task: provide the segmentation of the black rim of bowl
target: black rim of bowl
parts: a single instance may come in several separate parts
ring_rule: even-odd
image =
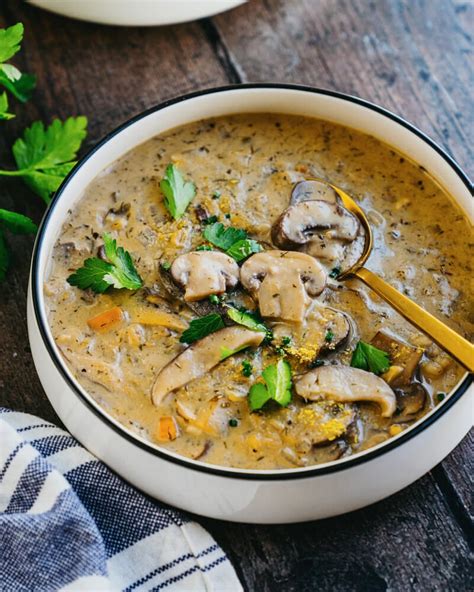
[[[374,459],[404,444],[432,425],[454,405],[466,391],[472,381],[472,377],[468,374],[444,403],[435,409],[433,413],[418,425],[400,435],[397,439],[389,440],[380,447],[336,462],[328,466],[316,465],[303,469],[288,469],[271,472],[256,469],[244,470],[201,464],[182,456],[175,457],[169,454],[163,449],[139,439],[124,426],[111,420],[106,412],[98,407],[81,392],[72,377],[72,373],[66,372],[61,360],[57,356],[43,322],[38,296],[42,288],[38,271],[39,256],[50,218],[57,204],[71,179],[80,168],[106,143],[129,126],[151,114],[178,103],[209,94],[246,89],[268,89],[301,91],[332,97],[360,105],[392,120],[412,132],[432,148],[450,165],[472,194],[472,185],[467,176],[457,163],[439,146],[418,128],[388,110],[363,99],[334,91],[301,85],[277,83],[250,83],[252,84],[228,85],[189,93],[163,102],[131,118],[108,134],[93,147],[77,164],[67,176],[53,198],[42,220],[35,243],[32,257],[31,276],[33,305],[36,321],[44,344],[57,369],[81,402],[107,425],[122,437],[151,454],[171,463],[196,471],[229,478],[246,480],[275,481],[309,478],[345,470]]]

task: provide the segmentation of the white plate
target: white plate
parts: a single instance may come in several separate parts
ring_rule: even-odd
[[[109,25],[130,26],[145,26],[166,25],[190,21],[211,16],[228,10],[246,2],[248,0],[27,0],[32,4],[55,13],[77,19]]]

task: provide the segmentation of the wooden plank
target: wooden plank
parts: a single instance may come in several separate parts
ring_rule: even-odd
[[[36,119],[49,120],[54,117],[84,114],[89,117],[89,135],[84,149],[92,147],[100,138],[129,117],[168,98],[199,88],[227,83],[226,73],[199,22],[176,27],[154,28],[131,28],[103,27],[62,18],[13,0],[8,0],[0,9],[0,26],[23,22],[25,27],[25,39],[22,51],[13,60],[19,67],[38,76],[38,85],[33,99],[25,105],[11,102],[18,118],[3,124],[0,139],[0,159],[2,166],[10,166],[10,145],[26,126]],[[0,293],[0,404],[40,415],[46,419],[58,421],[38,381],[29,351],[26,326],[26,296],[29,262],[33,237],[9,237],[13,253],[12,270]],[[13,208],[40,220],[45,206],[18,180],[1,180],[0,207]]]
[[[443,145],[465,166],[472,162],[472,122],[473,107],[471,99],[472,75],[469,60],[472,49],[469,36],[469,25],[473,17],[474,7],[472,3],[454,3],[448,0],[356,0],[254,0],[230,13],[218,16],[213,20],[226,47],[229,58],[242,81],[283,81],[329,88],[356,95],[380,104],[413,122]]]
[[[470,577],[470,566],[467,543],[459,524],[449,518],[449,509],[431,476],[426,476],[414,485],[395,495],[366,509],[343,516],[307,524],[272,526],[233,525],[224,522],[208,521],[204,524],[227,551],[240,570],[239,574],[248,590],[301,592],[306,591],[330,592],[337,591],[426,591],[467,590]]]

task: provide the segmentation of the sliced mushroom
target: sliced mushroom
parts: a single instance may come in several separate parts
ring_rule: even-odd
[[[302,201],[287,208],[272,227],[272,241],[281,248],[300,248],[310,242],[324,239],[328,242],[335,240],[346,242],[352,242],[357,236],[359,229],[359,222],[355,216],[339,204],[320,200]]]
[[[332,203],[342,203],[337,193],[331,186],[326,183],[314,180],[306,180],[296,183],[293,188],[290,201],[290,205],[295,205],[304,201],[320,200]]]
[[[175,358],[159,372],[152,389],[152,400],[155,405],[159,405],[166,395],[208,372],[226,357],[229,351],[239,351],[247,347],[257,347],[265,337],[264,333],[250,330],[240,326],[234,326],[225,328],[213,333],[194,343]]]
[[[225,293],[226,289],[235,287],[239,279],[239,268],[235,260],[223,253],[216,251],[196,251],[179,256],[173,263],[171,269],[171,276],[176,283],[184,289],[184,301],[189,302],[201,300],[213,294],[217,295]]]
[[[383,378],[392,386],[397,387],[407,385],[412,381],[417,367],[423,354],[423,349],[411,346],[389,335],[380,330],[374,337],[371,342],[372,345],[384,351],[389,354],[392,367],[399,367],[400,371]]]
[[[395,393],[397,398],[397,411],[401,411],[397,417],[397,421],[400,421],[411,418],[420,412],[425,406],[428,395],[426,390],[422,384],[417,382],[413,382],[401,389],[395,389]]]
[[[324,268],[313,258],[303,253],[272,250],[253,255],[243,265],[240,271],[241,284],[258,300],[260,312],[263,317],[302,323],[307,308],[310,302],[309,296],[317,296],[322,292],[326,284],[327,277]]]
[[[376,403],[380,406],[382,417],[391,417],[396,410],[396,397],[394,392],[383,380],[372,373],[347,366],[335,365],[333,366],[322,366],[307,373],[295,383],[295,389],[297,394],[307,400],[317,401],[323,398],[345,403],[350,402],[364,401]]]

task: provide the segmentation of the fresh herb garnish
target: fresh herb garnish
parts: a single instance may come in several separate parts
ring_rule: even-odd
[[[329,274],[329,277],[333,279],[337,279],[337,278],[341,273],[341,268],[337,266],[333,268]]]
[[[237,263],[241,262],[252,254],[260,252],[263,250],[261,246],[257,241],[249,239],[243,239],[233,244],[230,248],[226,250],[226,254],[234,258]]]
[[[265,383],[255,383],[251,388],[249,392],[249,404],[252,411],[260,409],[271,399],[275,401],[282,406],[287,406],[291,399],[292,378],[291,377],[291,368],[288,362],[281,358],[277,363],[266,367],[262,373],[262,377]]]
[[[220,198],[221,197],[221,193],[220,192],[216,190],[212,195],[212,199],[216,200]]]
[[[169,271],[171,268],[171,263],[170,263],[167,261],[162,261],[160,264],[161,268],[166,271]]]
[[[214,294],[211,294],[208,298],[211,303],[215,304],[219,304],[220,300],[218,296]]]
[[[443,401],[446,397],[446,393],[442,392],[438,392],[436,397],[438,401],[439,402]]]
[[[195,184],[189,181],[185,182],[184,178],[178,168],[173,164],[169,164],[166,169],[164,178],[160,181],[160,187],[165,197],[164,203],[172,217],[176,220],[182,217],[190,203],[196,194],[196,189]]]
[[[180,342],[189,344],[201,339],[214,332],[224,328],[224,323],[220,314],[212,313],[211,314],[192,320],[188,328],[182,334],[180,338]]]
[[[252,375],[253,369],[253,365],[247,360],[243,360],[242,363],[242,372],[243,376],[248,377],[250,377]]]
[[[238,262],[241,262],[252,254],[262,251],[261,245],[256,241],[248,238],[247,231],[230,226],[226,227],[221,223],[215,222],[204,229],[203,235],[206,240],[224,251]]]
[[[203,235],[206,240],[219,248],[226,251],[237,242],[247,238],[247,234],[245,230],[232,227],[225,227],[222,223],[216,222],[204,228]]]
[[[239,310],[233,307],[229,306],[227,309],[227,315],[230,319],[236,323],[244,326],[249,329],[265,333],[267,338],[271,335],[271,331],[266,327],[257,314],[247,311],[243,310]]]
[[[217,215],[212,215],[210,216],[204,220],[202,222],[203,225],[211,225],[218,222],[218,218]]]
[[[21,42],[23,38],[24,28],[22,23],[18,23],[6,29],[0,29],[0,84],[20,101],[25,102],[29,99],[35,86],[36,80],[34,76],[27,74],[23,74],[14,66],[5,62],[15,55],[20,49]],[[2,94],[2,107],[7,108],[8,104],[5,93]],[[0,118],[7,119],[14,117],[10,113],[8,117],[1,117],[6,112],[0,108]]]
[[[103,236],[105,254],[107,261],[95,257],[86,259],[83,266],[67,278],[68,283],[83,289],[89,288],[98,293],[102,293],[112,286],[117,289],[125,288],[132,290],[139,289],[142,285],[142,281],[135,267],[130,254],[121,247],[117,247],[116,240],[106,233]]]
[[[76,118],[70,117],[64,122],[56,119],[46,129],[42,122],[37,121],[24,131],[23,137],[16,140],[13,146],[13,153],[18,169],[11,171],[0,170],[0,175],[7,176],[20,176],[29,187],[48,204],[52,195],[58,188],[64,178],[76,164],[75,157],[86,134],[87,118],[81,116]]]
[[[330,329],[328,329],[325,335],[325,341],[329,343],[333,341],[334,336],[334,332]]]
[[[201,245],[196,248],[196,251],[213,251],[214,249],[209,245]]]
[[[385,372],[389,369],[390,363],[389,355],[384,351],[377,348],[363,341],[359,341],[353,353],[351,360],[351,366],[357,368],[370,371],[377,375]]]
[[[21,177],[31,189],[47,202],[74,164],[73,160],[85,135],[86,118],[71,118],[64,123],[57,120],[46,130],[41,122],[34,122],[30,128],[25,130],[23,138],[17,139],[13,146],[13,153],[17,166],[17,170],[0,170],[0,176]],[[36,80],[34,76],[21,73],[14,65],[5,62],[19,52],[24,30],[22,23],[18,23],[14,26],[0,30],[0,85],[14,97],[23,103],[29,99],[35,86]],[[10,260],[5,235],[6,230],[15,233],[35,233],[37,228],[33,221],[25,216],[5,210],[1,210],[0,231],[0,282],[4,279]],[[7,121],[15,116],[10,112],[7,92],[1,92],[0,97],[0,120]]]
[[[239,423],[238,419],[234,418],[230,418],[228,423],[230,427],[237,427]]]
[[[281,340],[281,343],[283,347],[287,347],[291,346],[292,340],[293,339],[289,336],[283,336]]]

